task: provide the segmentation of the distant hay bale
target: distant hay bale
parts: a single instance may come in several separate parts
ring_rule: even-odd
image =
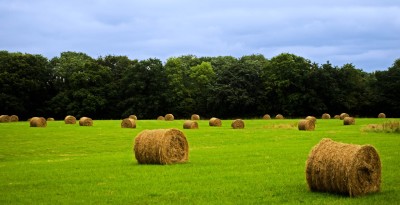
[[[19,117],[16,115],[11,115],[10,118],[10,122],[18,122],[19,121]]]
[[[334,119],[340,119],[340,115],[334,115]]]
[[[200,120],[200,116],[197,114],[192,114],[191,116],[191,120]]]
[[[174,119],[174,118],[173,114],[166,114],[164,118],[165,118],[165,121],[173,121]]]
[[[183,125],[183,129],[198,129],[198,123],[196,121],[192,120],[186,120]]]
[[[314,124],[315,126],[316,122],[316,119],[317,121],[316,117],[312,116],[308,116],[304,119],[312,121]]]
[[[344,120],[345,117],[349,117],[349,114],[345,113],[341,113],[340,116],[340,120]]]
[[[209,126],[213,126],[220,127],[222,126],[222,122],[219,118],[213,117],[209,120]]]
[[[271,119],[271,118],[269,114],[265,114],[263,117],[263,119],[267,120]]]
[[[275,117],[275,119],[284,119],[283,115],[279,114],[278,113]]]
[[[30,127],[45,127],[47,126],[47,122],[45,118],[41,117],[32,117],[29,122],[30,122]]]
[[[135,115],[130,115],[129,118],[135,120],[137,120],[137,116]]]
[[[165,120],[164,116],[159,116],[158,115],[157,120]]]
[[[66,116],[64,120],[65,124],[76,124],[76,118],[73,116],[69,115],[67,116]]]
[[[81,117],[79,121],[79,125],[82,126],[93,126],[93,120],[91,118],[87,117]]]
[[[332,141],[331,139],[323,138],[318,144],[314,146],[309,155],[306,164],[306,179],[310,190],[320,192],[328,192],[352,196],[358,196],[381,191],[380,190],[381,176],[381,163],[379,155],[374,147],[370,145],[358,145],[348,144]]]
[[[378,118],[386,118],[386,117],[385,113],[379,113],[378,116]]]
[[[122,120],[121,124],[121,128],[136,128],[136,121],[132,118],[126,118]]]
[[[343,120],[343,124],[346,125],[354,125],[355,123],[355,119],[352,117],[345,117]]]
[[[47,121],[55,121],[55,119],[51,117],[47,118]]]
[[[141,132],[135,137],[134,144],[134,149],[135,157],[139,164],[167,164],[182,163],[187,162],[189,154],[189,146],[184,133],[177,129],[158,129],[156,130],[145,130]]]
[[[3,123],[10,122],[11,118],[10,120],[10,116],[6,115],[0,115],[0,123]]]
[[[238,119],[234,120],[231,124],[231,127],[234,129],[243,129],[245,126],[244,121],[240,119]]]
[[[324,119],[330,119],[331,118],[330,114],[326,113],[324,113],[321,118]]]
[[[312,131],[315,129],[315,123],[311,120],[305,119],[303,119],[299,121],[298,124],[298,128],[299,130]]]

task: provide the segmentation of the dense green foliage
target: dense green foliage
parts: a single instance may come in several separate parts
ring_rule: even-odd
[[[0,190],[0,204],[226,204],[396,204],[400,201],[400,179],[398,173],[400,163],[399,148],[399,134],[391,133],[366,132],[360,130],[368,124],[381,124],[387,120],[375,118],[366,119],[356,118],[356,125],[344,126],[341,120],[318,120],[315,131],[300,131],[291,126],[297,123],[298,119],[274,120],[245,120],[245,129],[235,130],[230,127],[231,120],[222,120],[222,127],[210,127],[207,120],[199,120],[199,130],[182,130],[183,120],[168,121],[138,120],[136,129],[120,129],[121,120],[94,120],[94,127],[81,127],[77,125],[67,125],[62,121],[49,121],[47,128],[30,128],[28,122],[8,123],[0,123]],[[382,164],[382,180],[380,193],[354,198],[332,194],[312,192],[308,190],[305,175],[305,162],[313,146],[326,137],[340,142],[358,144],[371,144],[378,150]],[[189,163],[173,165],[138,165],[133,154],[133,139],[142,129],[179,128],[185,133],[189,144]]]
[[[385,112],[388,117],[400,117],[400,98],[398,92],[400,85],[400,58],[387,70],[368,73],[356,68],[351,64],[346,64],[340,67],[328,63],[319,65],[299,56],[283,53],[268,60],[262,55],[252,55],[236,58],[229,56],[207,57],[198,57],[191,55],[169,58],[164,64],[160,59],[132,60],[125,56],[106,56],[95,59],[83,53],[71,52],[63,52],[60,56],[49,60],[40,55],[25,54],[0,51],[0,114],[18,115],[23,119],[35,116],[62,118],[67,115],[82,116],[89,116],[95,119],[117,119],[134,113],[141,119],[153,119],[160,115],[172,113],[178,118],[186,118],[193,113],[208,117],[217,116],[221,118],[242,117],[259,117],[266,113],[273,115],[280,113],[291,117],[311,115],[318,116],[325,112],[332,114],[348,113],[363,116],[375,116],[380,112]]]

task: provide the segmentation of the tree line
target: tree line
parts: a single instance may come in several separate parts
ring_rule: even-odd
[[[38,55],[15,52],[0,51],[0,114],[18,114],[22,119],[34,116],[54,117],[62,120],[66,115],[89,116],[95,119],[120,119],[135,113],[140,119],[154,119],[158,116],[172,113],[178,118],[188,118],[195,113],[205,118],[216,116],[221,118],[250,117],[260,117],[267,113],[272,116],[279,113],[289,117],[300,117],[310,115],[319,116],[323,113],[338,114],[345,112],[357,116],[376,117],[378,113],[385,112],[388,117],[400,117],[400,59],[395,60],[392,66],[386,70],[367,73],[349,63],[340,67],[327,63],[320,65],[295,54],[283,53],[268,59],[261,55],[248,55],[237,58],[231,56],[201,57],[190,55],[168,58],[164,64],[160,59],[132,60],[125,56],[109,56],[93,58],[84,53],[76,52],[65,52],[51,59]]]

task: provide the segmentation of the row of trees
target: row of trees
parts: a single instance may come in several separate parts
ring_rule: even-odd
[[[346,64],[341,67],[331,65],[329,62],[319,65],[299,56],[283,53],[268,60],[262,55],[250,55],[237,58],[230,56],[206,57],[198,57],[191,55],[170,58],[164,63],[155,58],[144,60],[132,60],[125,56],[106,56],[95,59],[83,53],[71,52],[63,52],[60,56],[49,60],[41,55],[37,55],[0,51],[0,114],[16,114],[23,118],[41,116],[63,118],[67,115],[82,116],[89,116],[96,119],[119,119],[135,113],[139,118],[155,119],[157,116],[172,113],[179,118],[187,118],[194,113],[207,117],[217,116],[222,118],[245,117],[259,117],[267,113],[272,115],[280,113],[286,116],[299,117],[310,115],[320,116],[324,112],[335,114],[347,112],[353,115],[368,116],[375,116],[380,112],[384,112],[390,117],[400,117],[400,58],[387,70],[368,73],[356,68],[351,64]]]

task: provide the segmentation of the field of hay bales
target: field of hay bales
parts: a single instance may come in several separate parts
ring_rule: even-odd
[[[344,126],[343,121],[338,119],[318,120],[314,131],[299,131],[296,124],[300,119],[263,120],[259,119],[243,119],[246,125],[243,129],[232,129],[231,124],[232,120],[222,120],[222,127],[209,126],[208,119],[198,120],[198,129],[182,129],[183,120],[166,121],[154,120],[137,120],[135,129],[121,129],[121,120],[94,120],[93,126],[66,125],[63,120],[49,121],[46,128],[30,127],[30,122],[0,123],[0,204],[398,204],[400,200],[400,178],[398,172],[400,165],[400,133],[369,132],[364,129],[368,124],[380,124],[390,119],[378,118],[362,119],[358,117],[354,126]],[[382,165],[382,172],[380,192],[364,196],[351,198],[347,196],[328,193],[312,192],[308,190],[305,171],[307,158],[312,148],[323,138],[329,138],[338,142],[364,145],[369,144],[375,147],[379,154]],[[189,145],[189,158],[187,163],[168,165],[152,165],[138,164],[133,153],[134,138],[140,132],[146,129],[164,129],[177,128],[185,134]]]

